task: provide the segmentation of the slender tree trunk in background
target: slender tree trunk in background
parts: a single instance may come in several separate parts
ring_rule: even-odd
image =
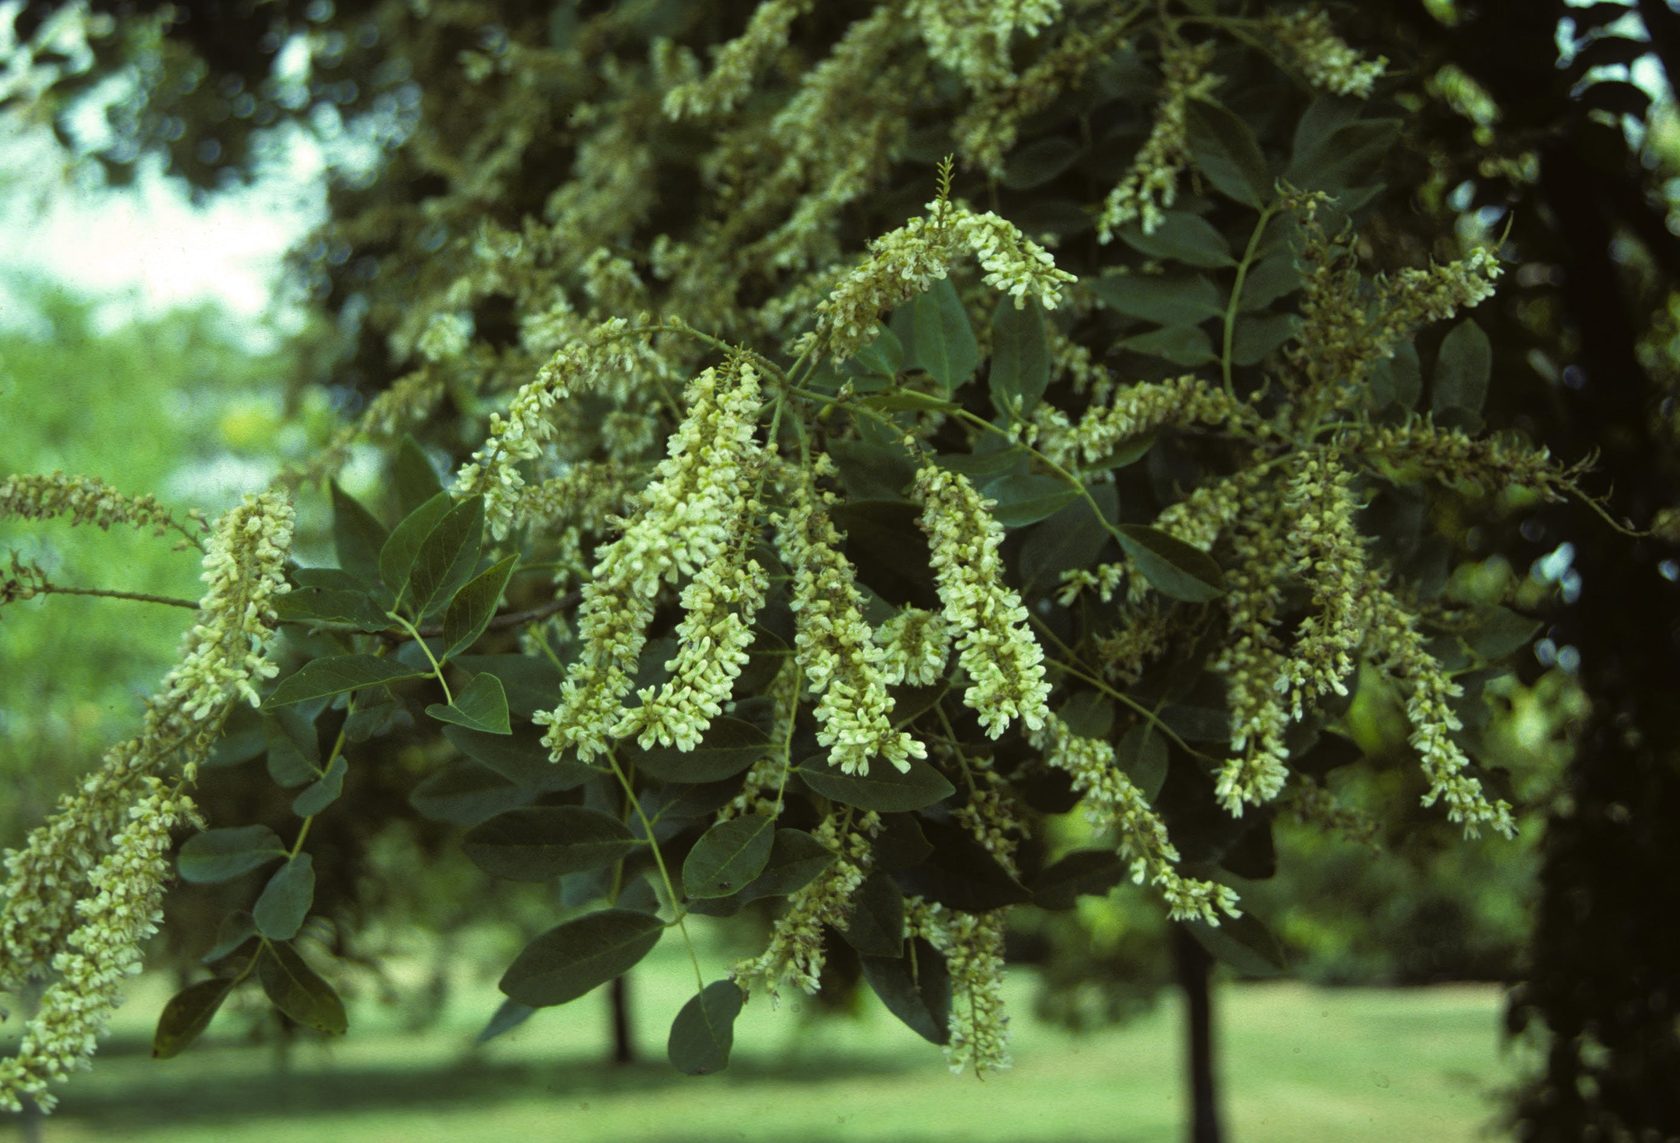
[[[1185,997],[1186,1067],[1190,1088],[1191,1126],[1189,1136],[1191,1143],[1221,1143],[1222,1135],[1214,1058],[1210,979],[1211,957],[1184,926],[1174,926],[1173,933],[1175,967]]]
[[[611,1013],[613,1047],[612,1052],[612,1064],[622,1066],[635,1062],[636,1054],[629,1014],[627,976],[619,976],[612,980],[609,987],[609,1001]]]

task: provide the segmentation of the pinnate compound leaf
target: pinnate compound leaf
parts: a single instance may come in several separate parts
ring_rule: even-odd
[[[1186,107],[1187,140],[1191,154],[1202,173],[1217,190],[1240,203],[1259,209],[1271,196],[1273,183],[1263,154],[1248,125],[1225,106],[1201,100],[1191,100]]]
[[[325,774],[307,787],[294,798],[292,809],[298,817],[310,817],[321,812],[341,796],[344,782],[348,769],[347,759],[342,755],[337,755],[329,766]]]
[[[512,733],[507,695],[499,678],[488,672],[480,672],[455,697],[453,704],[429,704],[425,712],[434,719],[483,733],[507,735]]]
[[[380,582],[379,555],[390,533],[368,509],[346,493],[334,480],[330,487],[333,518],[332,525],[333,542],[341,569],[370,584]]]
[[[181,879],[193,883],[217,883],[229,880],[286,856],[287,851],[276,834],[265,825],[208,829],[188,838],[181,846],[177,864]]]
[[[342,1035],[348,1028],[347,1014],[342,1001],[331,985],[312,969],[289,942],[272,942],[265,945],[258,964],[258,976],[267,996],[277,1009],[299,1024],[329,1035]]]
[[[657,944],[665,925],[654,915],[622,909],[607,909],[563,923],[534,939],[515,959],[498,984],[504,994],[519,1002],[538,1008],[564,1004],[629,971]]]
[[[311,854],[301,853],[292,857],[272,875],[251,911],[258,931],[272,941],[288,941],[297,934],[313,903],[315,880]]]
[[[405,589],[398,590],[399,602],[417,616],[428,616],[445,607],[472,575],[482,547],[484,516],[483,497],[473,496],[451,508],[421,542],[415,556]]]
[[[207,1027],[236,983],[231,979],[213,978],[194,983],[174,995],[161,1012],[152,1042],[152,1057],[159,1059],[173,1058],[191,1044]]]
[[[431,672],[412,667],[395,660],[367,654],[348,654],[317,659],[282,681],[264,703],[265,710],[396,681],[425,677]]]
[[[941,279],[910,303],[912,327],[912,349],[915,361],[937,381],[947,395],[972,375],[980,360],[978,344],[966,311],[950,279]]]
[[[1151,585],[1169,598],[1194,603],[1206,602],[1219,597],[1226,591],[1222,570],[1211,556],[1159,529],[1140,525],[1122,525],[1117,530],[1117,537],[1123,549]]]
[[[673,1022],[667,1045],[668,1058],[673,1066],[685,1075],[707,1075],[723,1070],[727,1065],[733,1042],[733,1024],[743,1006],[745,997],[733,981],[723,980],[711,983],[686,1003]]]
[[[989,373],[989,386],[994,409],[1024,418],[1039,404],[1049,383],[1050,361],[1044,312],[1036,301],[1017,308],[1013,299],[1003,298],[998,304],[991,318],[992,354]]]
[[[518,561],[517,556],[508,556],[467,582],[450,602],[443,623],[445,647],[440,659],[448,659],[468,649],[482,635],[495,615],[498,604]]]
[[[848,775],[827,765],[827,755],[819,755],[805,761],[797,769],[798,776],[812,791],[835,802],[885,813],[900,812],[925,808],[949,797],[955,790],[951,783],[933,767],[924,761],[910,759],[910,770],[901,773],[894,766],[878,760],[866,775]]]
[[[684,892],[690,898],[708,899],[732,896],[759,876],[768,863],[774,840],[774,818],[763,814],[749,814],[715,824],[705,832],[690,851],[684,863],[682,877]]]
[[[924,940],[916,938],[899,958],[860,956],[865,979],[890,1012],[920,1036],[934,1044],[948,1043],[951,987],[946,959]]]
[[[435,528],[451,511],[454,505],[451,497],[440,491],[412,510],[392,530],[381,549],[379,558],[380,578],[393,594],[401,595],[408,581],[422,544]]]
[[[547,806],[516,809],[501,813],[477,825],[466,834],[462,847],[468,858],[491,875],[513,880],[543,881],[565,874],[600,868],[619,859],[639,845],[623,822],[599,811],[575,806]]]

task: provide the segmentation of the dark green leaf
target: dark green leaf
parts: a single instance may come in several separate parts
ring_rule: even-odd
[[[1260,148],[1248,124],[1224,106],[1193,98],[1186,105],[1187,144],[1197,166],[1216,190],[1241,203],[1259,210],[1273,195],[1273,181]]]
[[[448,659],[468,649],[483,633],[493,618],[502,595],[518,561],[518,556],[509,556],[494,564],[465,584],[449,604],[443,623],[443,639],[445,648],[439,658]]]
[[[200,963],[209,966],[233,954],[258,935],[253,917],[248,911],[240,910],[226,916],[218,927],[215,944],[200,959]]]
[[[830,516],[845,538],[844,551],[857,570],[859,579],[891,605],[912,605],[925,608],[938,608],[940,604],[927,569],[931,564],[926,539],[918,524],[920,513],[918,506],[903,501],[850,501],[833,507]]]
[[[1488,337],[1472,319],[1465,319],[1457,324],[1443,339],[1435,365],[1431,402],[1432,411],[1438,418],[1452,408],[1473,414],[1479,414],[1486,398],[1491,370],[1491,347]]]
[[[499,774],[475,762],[457,759],[425,778],[410,791],[409,802],[424,818],[463,826],[473,826],[499,813],[528,804],[536,794],[532,789],[510,783]]]
[[[1036,301],[1018,307],[1013,299],[1007,297],[999,301],[991,319],[992,354],[989,373],[989,385],[993,406],[1000,413],[1025,419],[1040,402],[1049,383],[1050,361],[1043,309]]]
[[[715,824],[705,832],[690,851],[681,874],[686,897],[703,899],[732,896],[759,876],[768,864],[774,839],[775,818],[761,814],[748,814]]]
[[[253,919],[259,932],[272,941],[287,941],[295,936],[313,904],[315,879],[311,854],[301,853],[292,857],[272,875],[252,910]]]
[[[381,550],[379,559],[380,575],[383,582],[396,595],[401,595],[408,581],[422,544],[435,528],[454,509],[454,501],[445,493],[439,492],[409,513],[391,532]]]
[[[965,309],[950,279],[941,279],[911,302],[912,348],[916,362],[939,383],[945,394],[949,394],[973,373],[980,361],[978,345]]]
[[[920,864],[932,852],[932,846],[923,833],[918,819],[912,812],[887,813],[881,817],[881,828],[874,839],[873,848],[875,868],[885,870],[904,869]]]
[[[1223,574],[1216,561],[1206,553],[1158,529],[1137,525],[1123,525],[1117,531],[1119,541],[1124,551],[1152,586],[1170,598],[1194,603],[1207,602],[1222,595],[1225,590]]]
[[[287,706],[261,715],[267,748],[267,770],[271,778],[284,789],[290,789],[313,782],[321,777],[319,741],[314,723],[316,712],[312,703]]]
[[[213,978],[194,983],[173,996],[164,1007],[154,1033],[152,1052],[153,1058],[166,1059],[177,1055],[194,1041],[207,1027],[235,985],[232,979]]]
[[[524,948],[500,980],[501,991],[518,1002],[540,1008],[566,1003],[627,972],[656,945],[665,927],[656,916],[622,909],[606,909],[562,924],[536,938]]]
[[[333,517],[332,529],[335,549],[340,567],[345,571],[370,584],[379,583],[379,554],[388,537],[388,530],[363,506],[345,492],[334,480],[330,485]]]
[[[485,1027],[475,1039],[474,1043],[480,1045],[488,1042],[523,1024],[537,1009],[510,999],[504,999]]]
[[[555,706],[562,677],[561,670],[545,657],[509,653],[486,655],[460,655],[454,661],[456,666],[473,673],[488,671],[496,675],[504,685],[510,710],[521,717],[527,717],[539,710],[549,710]]]
[[[393,625],[382,606],[365,590],[350,590],[299,586],[276,600],[276,612],[282,622],[328,623],[348,625],[367,632],[381,631]]]
[[[470,730],[455,725],[444,728],[444,736],[455,748],[509,781],[537,792],[544,792],[573,789],[597,776],[601,772],[568,758],[553,762],[548,747],[542,743],[542,731],[537,728],[522,725],[510,735],[495,735]]]
[[[1422,390],[1422,373],[1420,359],[1415,345],[1408,341],[1401,344],[1391,356],[1374,367],[1371,374],[1371,408],[1379,411],[1393,404],[1406,411],[1416,408]]]
[[[899,499],[915,476],[915,466],[900,443],[858,439],[838,438],[826,442],[826,451],[838,468],[840,478],[849,499]]]
[[[897,958],[860,957],[865,979],[890,1012],[920,1036],[936,1045],[949,1042],[949,1021],[951,998],[951,985],[946,959],[924,940],[918,938],[910,942],[903,955]]]
[[[480,672],[455,697],[453,704],[429,704],[425,712],[434,719],[483,733],[506,735],[511,733],[507,696],[500,680],[490,672]]]
[[[1062,510],[1079,497],[1079,489],[1057,476],[1025,474],[1017,476],[1006,476],[986,486],[983,493],[997,502],[990,512],[1005,529],[1021,527],[1041,521]]]
[[[1209,334],[1201,328],[1189,326],[1170,326],[1125,338],[1116,343],[1116,347],[1143,356],[1163,359],[1174,364],[1189,367],[1208,364],[1218,360]]]
[[[258,975],[267,996],[277,1009],[299,1024],[330,1035],[341,1035],[347,1030],[348,1022],[344,1005],[333,988],[309,966],[289,943],[272,942],[265,945],[258,966]]]
[[[895,872],[893,876],[907,895],[916,895],[965,912],[978,912],[1030,901],[1031,894],[997,859],[966,831],[948,822],[924,820],[920,826],[933,848],[925,861],[912,868]]]
[[[1285,246],[1253,264],[1245,279],[1239,308],[1246,313],[1263,310],[1277,300],[1299,289],[1301,285],[1300,273],[1296,265],[1294,250]]]
[[[685,1075],[711,1075],[726,1068],[733,1041],[733,1024],[746,999],[734,981],[722,980],[710,984],[685,1004],[674,1021],[668,1040],[668,1057],[672,1065]]]
[[[934,458],[940,466],[968,477],[973,484],[984,485],[1003,476],[1025,474],[1030,454],[1017,444],[1005,448],[958,454],[940,454]],[[994,439],[986,436],[983,442]]]
[[[484,821],[468,832],[463,842],[463,851],[476,865],[495,876],[513,880],[543,881],[565,874],[585,871],[609,865],[636,848],[638,844],[622,821],[596,810],[572,806],[543,806],[510,810]]]
[[[950,401],[934,395],[906,389],[896,389],[891,391],[868,395],[860,399],[859,403],[867,407],[887,412],[911,411],[954,412],[960,407]]]
[[[349,654],[318,659],[308,664],[279,684],[264,703],[266,710],[367,687],[427,676],[431,672],[411,667],[399,661],[367,654]]]
[[[1503,607],[1492,607],[1477,613],[1475,625],[1465,636],[1466,643],[1479,658],[1486,661],[1496,661],[1528,646],[1543,625],[1540,621]]]
[[[1088,288],[1104,307],[1118,313],[1164,326],[1194,326],[1224,313],[1224,303],[1211,277],[1200,274],[1177,273],[1162,275],[1126,274],[1109,273],[1087,281]]]
[[[802,888],[816,877],[833,862],[836,856],[808,832],[792,828],[778,828],[775,833],[769,858],[762,873],[741,890],[738,896],[742,902],[773,896],[786,896]]]
[[[1199,921],[1184,922],[1192,935],[1211,955],[1247,976],[1275,976],[1288,971],[1288,959],[1275,935],[1249,912],[1239,917],[1224,919],[1216,928]]]
[[[262,716],[246,704],[240,702],[234,709],[225,723],[211,753],[202,765],[206,768],[219,768],[243,764],[261,755],[268,749],[267,730]]]
[[[720,780],[742,772],[765,755],[770,742],[767,734],[759,726],[729,717],[717,717],[692,751],[682,752],[673,747],[651,749],[634,755],[637,769],[663,781],[702,783]]]
[[[1117,746],[1117,762],[1145,798],[1153,802],[1164,784],[1168,768],[1168,755],[1164,733],[1148,721],[1139,721],[1128,730]]]
[[[405,434],[394,459],[392,475],[400,511],[406,515],[443,491],[442,484],[424,448],[409,434]]]
[[[1053,180],[1072,166],[1084,151],[1076,141],[1061,135],[1052,135],[1038,139],[1017,148],[1009,154],[1001,181],[1003,185],[1013,190],[1026,190],[1036,188]]]
[[[1213,226],[1200,216],[1182,211],[1166,212],[1160,225],[1150,234],[1143,233],[1141,227],[1129,226],[1119,234],[1129,246],[1148,256],[1202,268],[1222,268],[1236,264],[1226,240]]]
[[[428,616],[448,606],[457,591],[472,577],[482,545],[484,516],[483,497],[474,496],[453,507],[426,536],[419,546],[408,578],[406,591],[398,590],[399,602],[417,616]]]
[[[1095,691],[1087,691],[1073,695],[1060,709],[1059,714],[1063,721],[1074,734],[1088,738],[1107,739],[1113,727],[1115,716],[1114,703]]]
[[[831,800],[864,809],[887,813],[915,810],[941,802],[955,791],[953,785],[927,762],[910,759],[910,770],[902,773],[884,760],[875,760],[867,775],[849,775],[828,766],[826,753],[806,760],[795,770],[801,780],[814,792]]]
[[[181,879],[194,883],[220,883],[259,868],[274,860],[286,857],[287,851],[276,834],[265,825],[209,829],[189,837],[180,848],[177,864]]]
[[[877,324],[877,337],[867,346],[857,352],[852,359],[864,373],[893,377],[904,366],[905,350],[897,335],[886,324]]]
[[[1402,125],[1399,119],[1355,120],[1360,108],[1357,101],[1320,97],[1298,123],[1291,160],[1284,177],[1290,184],[1304,188],[1341,192],[1366,183],[1376,172],[1397,138]],[[1342,209],[1352,209],[1350,202],[1342,201]]]
[[[1297,320],[1293,314],[1248,314],[1239,319],[1233,331],[1231,361],[1235,366],[1248,366],[1258,364],[1290,340],[1296,334]]]
[[[341,796],[348,765],[346,758],[341,754],[334,758],[324,775],[306,788],[295,797],[292,806],[294,814],[300,817],[310,817],[321,812]]]
[[[1111,533],[1090,509],[1089,505],[1080,500],[1072,502],[1034,528],[1027,536],[1020,559],[1021,574],[1028,587],[1047,588],[1057,583],[1063,571],[1092,566],[1111,539]],[[1113,484],[1105,482],[1089,489],[1106,517],[1112,524],[1118,510],[1118,494]]]
[[[1154,445],[1157,434],[1152,431],[1124,441],[1117,445],[1109,454],[1094,461],[1086,463],[1083,467],[1087,472],[1125,467],[1137,462],[1147,455]]]
[[[876,872],[867,877],[852,898],[852,909],[841,930],[842,935],[852,947],[865,956],[897,958],[903,950],[904,905],[902,893],[890,877]]]
[[[1113,850],[1074,850],[1046,868],[1031,884],[1034,904],[1043,909],[1055,911],[1073,909],[1081,895],[1102,896],[1128,876],[1128,866]]]

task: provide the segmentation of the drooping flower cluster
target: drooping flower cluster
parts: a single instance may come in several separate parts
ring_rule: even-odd
[[[1163,381],[1139,383],[1119,389],[1107,404],[1093,404],[1075,425],[1049,404],[1041,404],[1034,414],[1040,429],[1039,449],[1059,464],[1071,463],[1076,456],[1090,465],[1112,454],[1119,445],[1162,427],[1201,425],[1258,430],[1259,420],[1252,407],[1192,374]]]
[[[166,507],[152,495],[131,496],[119,492],[99,478],[56,471],[51,474],[13,474],[0,481],[0,517],[11,516],[26,519],[47,519],[67,516],[73,525],[90,523],[106,531],[117,522],[150,529],[159,536],[172,528],[197,546],[202,529],[189,527],[176,520]]]
[[[1050,766],[1070,774],[1075,791],[1081,794],[1088,819],[1098,828],[1116,833],[1121,855],[1129,861],[1132,880],[1140,885],[1147,880],[1166,899],[1173,920],[1197,919],[1218,926],[1221,916],[1238,917],[1236,893],[1227,886],[1184,876],[1176,866],[1181,856],[1168,837],[1166,826],[1135,783],[1119,767],[1113,745],[1105,740],[1076,734],[1060,716],[1050,715],[1042,729],[1028,736]]]
[[[47,1112],[56,1101],[48,1086],[88,1063],[112,1011],[122,1003],[125,980],[140,971],[142,944],[155,932],[162,917],[161,900],[170,869],[167,857],[174,827],[197,820],[195,807],[186,795],[170,791],[158,779],[146,779],[147,792],[127,810],[125,823],[109,840],[104,853],[86,874],[87,892],[75,905],[75,921],[50,965],[54,977],[40,997],[38,1010],[24,1029],[15,1055],[0,1060],[0,1111],[18,1112],[25,1097]],[[13,985],[20,979],[9,964],[0,966],[0,984]],[[10,953],[10,942],[0,948]]]
[[[926,747],[905,731],[894,729],[890,716],[894,703],[888,692],[887,655],[863,614],[863,601],[856,584],[855,571],[840,550],[841,539],[814,489],[807,483],[794,489],[794,504],[776,533],[782,557],[795,574],[790,605],[795,615],[797,660],[811,691],[819,697],[813,713],[818,725],[817,743],[829,748],[829,764],[848,774],[866,775],[873,760],[884,759],[900,770],[909,770],[910,759],[926,757]]]
[[[908,8],[932,58],[962,77],[972,91],[982,92],[1006,82],[1011,73],[1010,46],[1017,32],[1033,37],[1059,18],[1063,0],[1013,0],[1007,4],[989,0],[912,0]]]
[[[869,259],[846,275],[818,305],[816,329],[798,339],[793,348],[800,353],[819,346],[826,349],[834,361],[844,360],[875,338],[880,315],[922,293],[947,274],[957,255],[965,253],[978,259],[987,285],[1011,296],[1019,309],[1030,295],[1048,310],[1057,307],[1063,286],[1076,280],[1074,276],[1057,268],[1050,253],[992,212],[978,213],[961,204],[941,199],[928,203],[927,213],[871,241]]]
[[[1284,688],[1290,675],[1290,661],[1276,633],[1284,603],[1284,583],[1277,570],[1288,565],[1289,549],[1279,514],[1269,512],[1264,518],[1247,520],[1231,535],[1232,558],[1226,572],[1227,591],[1223,601],[1227,617],[1227,636],[1211,666],[1225,680],[1231,731],[1231,756],[1216,775],[1215,794],[1228,813],[1240,817],[1245,804],[1263,804],[1278,796],[1287,781],[1289,752],[1284,737],[1290,720]]]
[[[1272,42],[1282,49],[1289,62],[1301,72],[1312,86],[1340,95],[1364,99],[1370,95],[1374,83],[1384,72],[1387,62],[1385,57],[1365,58],[1334,32],[1328,15],[1320,9],[1304,8],[1288,13],[1268,13],[1264,21]]]
[[[956,910],[916,897],[909,897],[905,906],[905,936],[923,939],[945,957],[952,993],[948,1024],[949,1039],[943,1050],[953,1074],[971,1066],[977,1076],[1013,1065],[1007,1048],[1009,1019],[1003,1001],[1005,910],[972,913]]]
[[[915,686],[929,686],[943,676],[950,651],[951,635],[941,614],[908,605],[876,630],[875,639],[884,652],[881,668],[888,684],[904,683]]]
[[[994,739],[1018,719],[1030,730],[1039,730],[1049,713],[1043,651],[1029,630],[1029,617],[1018,593],[1004,582],[1004,565],[999,553],[1004,532],[966,476],[929,463],[918,469],[914,490],[923,507],[919,523],[929,539],[931,562],[946,624],[957,633],[958,660],[970,681],[963,700],[978,716],[982,726]]]
[[[1355,671],[1354,657],[1365,638],[1363,586],[1366,579],[1364,542],[1357,525],[1351,475],[1334,451],[1326,455],[1308,453],[1291,473],[1283,494],[1283,516],[1291,522],[1287,537],[1294,557],[1289,569],[1311,590],[1311,612],[1301,620],[1285,677],[1277,681],[1277,689],[1286,694],[1293,717],[1298,721],[1319,697],[1332,692],[1343,697],[1349,693],[1345,680]]]
[[[1153,233],[1165,219],[1164,211],[1176,201],[1178,178],[1189,163],[1186,120],[1190,100],[1211,93],[1217,78],[1206,71],[1215,51],[1212,43],[1190,45],[1171,40],[1162,46],[1163,86],[1151,132],[1120,183],[1108,194],[1097,220],[1099,242],[1110,243],[1118,230],[1137,219],[1145,233]]]
[[[880,818],[873,812],[864,813],[855,824],[848,825],[839,811],[826,817],[812,833],[836,858],[815,879],[792,895],[784,912],[775,920],[766,949],[758,956],[738,963],[729,974],[746,992],[760,987],[776,1000],[783,982],[789,981],[808,994],[817,993],[826,959],[824,927],[842,925],[853,909],[853,899],[873,866],[874,857],[869,838],[880,828]]]
[[[629,693],[661,585],[694,576],[726,552],[745,512],[751,476],[761,462],[762,449],[755,439],[760,385],[753,365],[733,358],[724,368],[708,368],[691,381],[685,394],[686,414],[619,537],[599,548],[591,579],[584,585],[576,622],[581,646],[562,683],[560,701],[552,711],[538,713],[534,720],[549,727],[544,739],[556,758],[570,748],[585,762],[606,750],[619,733],[623,700]]]
[[[746,28],[740,36],[712,49],[712,65],[705,77],[680,84],[665,93],[663,107],[665,114],[672,119],[693,118],[729,112],[749,93],[754,79],[787,45],[792,24],[813,6],[815,0],[764,0],[753,11]]]

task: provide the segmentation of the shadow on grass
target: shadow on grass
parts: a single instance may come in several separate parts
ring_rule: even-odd
[[[722,1085],[747,1095],[755,1088],[797,1088],[808,1091],[822,1085],[856,1083],[917,1070],[916,1061],[888,1058],[820,1056],[736,1061],[726,1072],[714,1077],[688,1077],[675,1072],[662,1058],[623,1066],[560,1057],[551,1062],[491,1060],[471,1054],[422,1066],[306,1065],[287,1070],[253,1070],[251,1063],[272,1060],[272,1048],[220,1048],[195,1070],[190,1056],[159,1064],[151,1074],[130,1043],[101,1055],[129,1057],[124,1083],[104,1090],[66,1089],[57,1116],[104,1126],[198,1125],[255,1119],[452,1107],[536,1098],[575,1103],[577,1099],[650,1094],[694,1084]],[[220,1059],[235,1066],[222,1073],[215,1064]]]

